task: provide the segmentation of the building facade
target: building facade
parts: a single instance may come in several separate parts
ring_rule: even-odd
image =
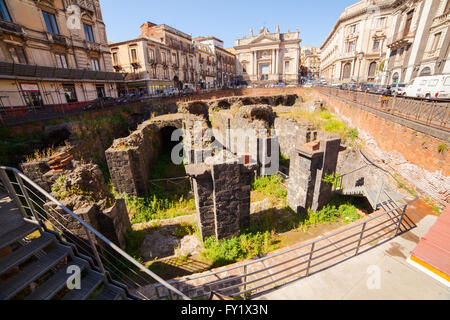
[[[254,35],[251,28],[249,38],[238,39],[234,48],[236,52],[236,73],[238,77],[244,81],[256,84],[280,83],[280,82],[296,84],[299,82],[300,58],[300,46],[301,40],[299,31],[285,33],[281,33],[278,26],[273,34],[266,28],[262,27],[258,35]]]
[[[450,24],[450,0],[398,0],[393,3],[393,19],[392,23],[393,27],[388,44],[388,48],[385,59],[385,75],[383,81],[386,84],[404,83],[407,84],[417,77],[422,76],[445,74],[450,74],[450,34],[449,30]]]
[[[301,64],[304,68],[304,75],[307,80],[312,80],[320,78],[320,49],[316,47],[305,46],[301,48]]]
[[[117,97],[117,82],[123,80],[124,74],[113,73],[112,62],[99,2],[95,0],[40,0],[36,1],[20,0],[0,0],[0,106],[6,107],[21,106],[30,106],[34,107],[88,101],[101,97]]]
[[[223,41],[217,38],[213,37],[199,37],[194,39],[194,43],[197,43],[208,46],[210,50],[213,54],[215,58],[215,74],[214,85],[219,88],[226,87],[230,87],[234,84],[235,80],[236,68],[236,56],[231,52],[225,49],[224,50]],[[197,47],[199,52],[204,51]]]
[[[333,29],[324,42],[320,49],[321,66],[320,64],[321,75],[330,83],[364,82],[369,83],[380,84],[383,78],[385,59],[388,49],[388,43],[393,27],[393,16],[392,16],[394,0],[363,0],[345,9],[338,19]]]
[[[158,25],[149,22],[147,22],[141,26],[141,37],[146,38],[156,43],[162,44],[164,46],[160,46],[159,56],[160,62],[156,62],[158,68],[162,69],[164,74],[164,79],[168,79],[173,81],[175,87],[180,88],[181,86],[186,87],[194,87],[196,82],[195,75],[195,49],[193,44],[191,35],[185,33],[164,24]]]

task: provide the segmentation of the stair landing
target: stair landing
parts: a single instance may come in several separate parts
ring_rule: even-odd
[[[0,194],[0,237],[13,230],[17,228],[24,223],[22,216],[19,210],[14,203],[8,196],[4,194]]]

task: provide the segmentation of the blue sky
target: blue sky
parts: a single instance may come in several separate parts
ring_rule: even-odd
[[[293,31],[299,29],[302,40],[302,46],[320,46],[333,27],[340,13],[348,6],[357,2],[357,0],[250,0],[196,0],[192,1],[136,0],[100,0],[104,19],[106,25],[108,40],[114,42],[127,40],[138,37],[140,33],[139,27],[146,21],[150,21],[156,24],[166,24],[194,36],[214,36],[223,40],[226,48],[234,46],[236,38],[249,35],[249,30],[252,26],[255,34],[263,26],[267,26],[272,33],[275,29],[276,25],[280,25],[281,32]]]

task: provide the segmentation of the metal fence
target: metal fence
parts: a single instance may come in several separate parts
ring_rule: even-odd
[[[214,271],[186,277],[169,283],[191,298],[195,299],[208,298],[211,292],[217,292],[227,296],[243,299],[250,299],[261,295],[268,291],[278,288],[325,270],[370,250],[378,245],[388,241],[401,234],[415,227],[414,223],[405,213],[408,204],[403,199],[395,200],[390,197],[391,190],[387,184],[375,184],[374,189],[383,194],[379,203],[376,207],[381,211],[374,214],[328,235],[261,258],[256,258],[248,262],[240,263]],[[356,185],[365,178],[368,173],[367,168],[371,167],[375,170],[381,170],[372,165],[368,165],[344,175],[339,180],[339,186],[346,184],[350,186]],[[170,298],[170,292],[160,284],[152,285],[153,294],[159,299]],[[372,183],[369,179],[365,179],[366,183]],[[378,175],[387,174],[380,171]]]
[[[97,268],[111,280],[116,281],[127,286],[133,294],[142,299],[151,299],[139,289],[152,283],[159,283],[168,289],[173,299],[190,299],[133,258],[62,204],[17,169],[0,166],[0,192],[8,194],[15,203],[25,219],[35,220],[46,231],[56,234],[62,241],[75,245],[79,253],[92,258]]]
[[[450,130],[450,104],[447,102],[434,100],[432,101],[422,99],[418,99],[400,96],[384,97],[379,94],[347,90],[342,90],[338,88],[324,87],[316,87],[317,91],[330,95],[339,97],[344,99],[351,103],[356,103],[371,108],[399,117],[411,120],[437,128],[446,130]]]

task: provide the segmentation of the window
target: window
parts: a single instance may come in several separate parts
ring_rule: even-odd
[[[349,79],[351,74],[351,65],[350,63],[346,63],[344,66],[343,71],[343,79]]]
[[[423,68],[420,74],[421,76],[430,75],[431,75],[431,69],[429,67],[425,67],[424,70]]]
[[[434,51],[438,49],[438,47],[442,33],[440,32],[436,34],[435,33],[432,45],[431,50]]]
[[[379,17],[378,19],[377,17],[376,24],[376,28],[378,28],[379,29],[384,27],[385,25],[386,17]]]
[[[57,67],[60,68],[64,68],[66,69],[68,67],[65,55],[61,54],[55,54],[56,59],[57,63]]]
[[[376,50],[380,48],[380,41],[378,40],[374,40],[373,45],[373,50]]]
[[[347,52],[349,53],[354,52],[355,44],[355,42],[353,41],[349,41],[347,45]]]
[[[55,15],[47,12],[45,11],[43,11],[43,16],[46,24],[47,30],[48,32],[56,34],[59,34],[58,26],[57,25]]]
[[[353,34],[355,33],[357,29],[357,25],[355,23],[353,26],[352,24],[349,28],[349,34]]]
[[[372,62],[371,64],[370,62],[369,69],[368,78],[372,78],[371,79],[375,78],[376,67],[377,63],[376,62]]]
[[[445,8],[444,13],[449,12],[450,10],[450,0],[448,0]]]
[[[149,49],[148,51],[149,57],[150,62],[152,60],[154,60],[154,51],[153,49]]]
[[[63,88],[67,103],[79,102],[78,101],[74,84],[66,84],[68,85],[63,85]]]
[[[164,63],[165,65],[166,61],[166,56],[164,52],[162,52],[161,55],[162,63]]]
[[[399,80],[399,75],[398,73],[394,73],[393,76],[392,80],[393,84],[397,84]]]
[[[4,0],[0,0],[0,18],[1,20],[5,20],[11,22],[11,19],[7,8],[4,2]]]
[[[136,62],[137,60],[137,54],[136,49],[131,49],[131,56],[132,62]]]
[[[12,47],[8,49],[9,50],[11,57],[14,63],[25,64],[27,63],[25,53],[23,49],[24,48]]]
[[[115,52],[111,55],[113,55],[113,61],[114,65],[118,65],[119,64],[118,61],[118,56],[117,52]]]
[[[412,22],[414,11],[413,9],[412,11],[408,12],[406,20],[406,22],[404,30],[404,36],[408,35],[409,33]]]
[[[290,63],[291,62],[287,61],[285,63],[285,72],[290,72]]]
[[[445,77],[444,86],[450,86],[450,77],[447,77],[446,79]]]
[[[90,42],[94,42],[94,40],[93,29],[91,25],[85,24],[84,25],[84,29],[86,40]]]
[[[97,71],[99,71],[100,70],[99,61],[98,59],[92,59],[91,62],[92,70]]]

